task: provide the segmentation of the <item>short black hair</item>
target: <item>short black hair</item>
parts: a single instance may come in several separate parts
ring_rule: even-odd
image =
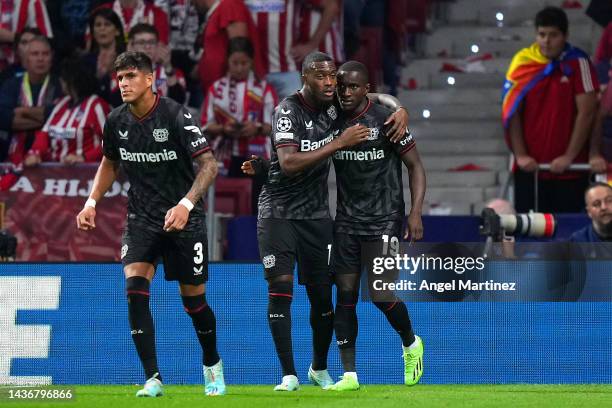
[[[98,86],[98,82],[92,70],[78,58],[74,57],[65,60],[62,62],[60,70],[60,78],[65,81],[68,86],[76,93],[79,100],[81,100],[96,93]]]
[[[536,14],[535,21],[535,25],[536,29],[539,27],[555,27],[559,29],[564,35],[567,35],[569,25],[568,18],[564,10],[558,7],[549,6],[541,10]]]
[[[353,72],[357,72],[363,75],[366,80],[367,81],[369,77],[369,73],[367,68],[363,63],[356,61],[352,60],[346,62],[339,67],[338,70],[339,71]]]
[[[151,60],[145,53],[133,51],[126,51],[119,55],[116,59],[114,63],[114,68],[115,72],[126,69],[133,68],[146,73],[153,73],[152,62]]]
[[[134,37],[139,34],[146,33],[155,35],[158,40],[159,40],[159,33],[157,29],[152,25],[145,23],[139,23],[132,27],[128,34],[128,40],[133,40]]]
[[[611,187],[608,183],[602,182],[591,182],[585,190],[584,194],[585,202],[586,205],[586,197],[589,192],[593,189],[598,187],[602,187],[607,188],[612,190],[612,185]]]
[[[312,69],[311,66],[313,63],[331,61],[333,62],[333,60],[328,54],[318,51],[314,51],[307,55],[304,60],[302,64],[302,75],[306,74],[308,70]]]
[[[242,52],[248,55],[252,59],[254,56],[254,49],[251,41],[246,37],[234,37],[229,40],[227,54],[228,58],[232,54],[236,52]]]

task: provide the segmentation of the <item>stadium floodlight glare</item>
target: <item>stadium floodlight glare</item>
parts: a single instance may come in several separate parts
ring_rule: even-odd
[[[423,117],[423,118],[427,119],[431,116],[431,112],[427,109],[424,109],[422,113]]]
[[[501,12],[497,12],[496,15],[496,19],[497,21],[502,22],[504,19],[504,14]]]
[[[471,51],[474,53],[478,53],[479,51],[479,46],[477,44],[473,44],[472,46],[471,44]]]
[[[447,83],[450,85],[454,85],[455,83],[455,78],[453,76],[449,76],[447,79]]]

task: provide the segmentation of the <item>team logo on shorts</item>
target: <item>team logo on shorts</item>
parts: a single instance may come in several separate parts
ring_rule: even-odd
[[[274,255],[268,255],[264,257],[263,258],[263,263],[265,268],[271,268],[275,266],[275,260],[276,260]]]
[[[368,140],[370,141],[377,140],[379,136],[379,129],[377,128],[370,128],[370,134],[367,139]]]
[[[290,130],[291,130],[292,126],[291,120],[286,117],[282,117],[277,120],[277,122],[276,126],[279,132],[286,132]]]
[[[121,259],[122,259],[126,256],[128,249],[128,245],[126,244],[122,246],[121,251]]]
[[[334,106],[333,105],[328,108],[327,113],[333,120],[337,119],[337,112]]]
[[[154,129],[153,132],[153,136],[155,141],[158,142],[165,142],[168,140],[169,132],[167,129],[163,128],[164,129]]]

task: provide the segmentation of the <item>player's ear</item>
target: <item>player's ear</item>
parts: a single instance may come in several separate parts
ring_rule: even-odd
[[[150,73],[146,73],[145,76],[147,83],[148,86],[152,86],[153,82],[153,78],[154,74],[152,72]]]
[[[368,82],[365,87],[366,91],[366,96],[370,91],[370,85]]]

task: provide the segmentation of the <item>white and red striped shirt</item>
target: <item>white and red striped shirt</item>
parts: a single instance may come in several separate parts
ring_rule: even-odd
[[[72,105],[72,100],[70,96],[63,97],[55,106],[42,129],[36,132],[35,140],[31,149],[31,153],[40,155],[43,161],[50,161],[59,162],[69,154],[83,156],[86,162],[98,162],[102,156],[102,137],[105,120],[110,111],[110,107],[103,99],[96,95],[91,95],[77,105]]]
[[[15,33],[21,33],[25,27],[38,28],[42,34],[49,38],[53,37],[52,27],[49,19],[46,6],[43,0],[0,0],[0,28],[6,29]],[[0,71],[5,65],[13,62],[13,57],[12,44],[0,46]]]
[[[302,6],[300,11],[299,30],[299,35],[298,39],[299,43],[307,43],[316,31],[321,20],[322,14],[322,6],[323,0],[302,0]],[[326,53],[332,57],[336,63],[344,62],[343,25],[343,8],[342,1],[338,0],[341,11],[334,20],[330,28],[321,42],[319,46],[319,50]]]
[[[265,81],[256,80],[255,75],[251,72],[247,81],[238,81],[231,79],[228,75],[214,82],[207,93],[203,107],[201,121],[204,126],[210,123],[225,124],[231,121],[242,122],[257,122],[271,124],[273,111],[278,102],[278,98],[273,88]],[[268,136],[263,134],[249,139],[229,139],[219,135],[212,141],[211,145],[215,153],[217,160],[227,165],[232,156],[247,157],[254,155],[269,159],[270,153],[270,145]]]
[[[245,3],[249,10],[256,24],[259,37],[259,43],[262,53],[265,57],[266,72],[270,73],[294,71],[299,69],[294,59],[290,56],[290,51],[295,42],[297,32],[298,16],[298,12],[299,8],[296,0],[245,0]]]

